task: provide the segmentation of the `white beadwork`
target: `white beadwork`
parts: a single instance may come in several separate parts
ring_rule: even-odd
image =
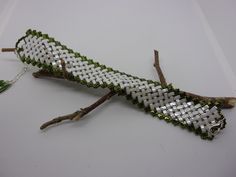
[[[73,74],[73,76],[78,77],[82,80],[84,79],[88,83],[103,85],[104,84],[117,86],[124,91],[134,99],[137,99],[138,103],[143,103],[144,107],[148,108],[152,111],[163,114],[185,125],[192,126],[196,129],[200,128],[203,133],[207,132],[209,137],[214,135],[210,129],[216,125],[218,125],[223,122],[218,121],[221,116],[215,106],[210,109],[209,106],[203,106],[199,104],[195,104],[192,102],[187,102],[187,100],[179,95],[175,95],[175,93],[170,91],[166,88],[163,89],[160,85],[156,85],[152,83],[149,84],[146,80],[142,80],[119,72],[109,71],[107,69],[103,69],[99,66],[95,68],[95,65],[83,60],[81,57],[75,57],[75,54],[67,52],[69,51],[64,49],[60,46],[56,46],[55,43],[41,37],[37,37],[29,34],[19,46],[24,50],[20,51],[20,56],[28,57],[38,62],[50,64],[54,67],[62,68],[60,59],[65,60],[67,72]]]

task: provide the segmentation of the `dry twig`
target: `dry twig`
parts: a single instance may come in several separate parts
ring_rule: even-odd
[[[15,52],[15,48],[2,48],[1,51],[4,52]]]
[[[40,129],[44,129],[51,125],[61,122],[65,120],[78,120],[102,104],[107,100],[108,100],[113,96],[117,94],[113,91],[110,91],[110,92],[106,94],[89,106],[85,108],[81,108],[80,110],[73,113],[55,118],[43,124],[40,128]],[[235,106],[236,102],[236,98],[234,97],[210,97],[202,96],[188,92],[184,92],[186,93],[186,95],[206,101],[213,101],[221,102],[222,108],[232,108]],[[66,64],[64,60],[60,58],[61,62],[63,75],[61,76],[55,75],[49,71],[43,69],[37,72],[33,73],[33,76],[37,78],[42,77],[50,77],[64,79],[68,79],[68,74],[66,70]],[[156,50],[154,50],[154,67],[155,67],[160,80],[161,85],[167,85],[167,83],[164,75],[161,68],[159,58],[159,52]],[[2,48],[1,51],[4,52],[15,52],[15,48]]]
[[[154,50],[154,56],[155,60],[154,67],[155,67],[159,77],[161,85],[162,84],[163,85],[167,85],[167,83],[164,75],[160,66],[159,57],[159,52],[156,50]]]
[[[79,111],[74,112],[74,113],[63,116],[58,117],[53,119],[52,120],[45,123],[40,127],[41,130],[46,128],[51,125],[58,123],[65,120],[78,120],[80,119],[87,114],[96,108],[107,100],[108,100],[117,93],[114,93],[116,92],[111,91],[110,92],[103,96],[94,103],[91,105],[85,108],[80,109]]]
[[[100,98],[95,102],[89,106],[85,108],[82,108],[78,111],[74,112],[74,113],[62,116],[52,119],[52,120],[45,123],[40,127],[41,130],[46,128],[51,125],[61,122],[65,120],[78,120],[99,106],[107,100],[108,100],[117,93],[114,93],[116,92],[111,91],[109,92]],[[41,70],[37,72],[33,73],[33,76],[37,78],[43,76],[48,77],[52,77],[64,79],[68,79],[68,73],[67,73],[65,65],[66,65],[64,60],[62,58],[61,60],[63,76],[56,76],[54,75],[50,72],[46,70]]]

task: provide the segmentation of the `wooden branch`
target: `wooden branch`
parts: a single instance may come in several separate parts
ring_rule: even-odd
[[[216,102],[220,102],[221,104],[221,108],[233,108],[235,106],[236,102],[236,98],[234,97],[211,97],[203,96],[188,92],[184,91],[187,96],[190,96],[194,98],[197,98],[204,101],[209,102],[207,101]],[[158,51],[156,50],[154,50],[155,58],[154,62],[154,67],[156,68],[158,76],[159,76],[160,81],[162,85],[167,85],[167,83],[164,75],[160,66],[159,55]]]
[[[112,96],[116,95],[116,93],[112,91],[110,91],[95,102],[89,106],[85,108],[81,108],[80,110],[75,112],[71,114],[66,115],[55,118],[43,124],[40,128],[42,130],[54,124],[67,120],[78,120],[85,116],[87,114],[92,111],[96,108],[102,104],[107,100],[109,100]],[[64,60],[61,59],[62,68],[63,74],[63,76],[56,76],[54,75],[49,71],[43,69],[38,71],[38,72],[33,73],[33,76],[37,78],[42,77],[51,77],[55,78],[66,79],[68,78],[68,74],[65,67],[65,63]]]
[[[156,50],[154,50],[154,59],[155,63],[154,61],[154,67],[155,67],[159,77],[161,85],[162,84],[163,85],[167,85],[167,83],[161,68],[160,66],[159,57],[159,52]]]
[[[60,59],[62,67],[63,77],[66,79],[68,79],[68,72],[66,70],[66,64],[64,60],[62,59]]]
[[[78,112],[80,111],[77,111],[71,114],[66,115],[55,118],[41,125],[40,129],[42,130],[46,128],[51,125],[61,122],[65,120],[73,120],[76,115],[78,115]]]
[[[64,77],[60,76],[56,76],[52,74],[52,73],[47,70],[43,69],[42,69],[38,71],[33,73],[32,75],[36,78],[43,77],[50,77],[64,79]]]
[[[51,120],[43,124],[40,128],[42,130],[48,127],[49,126],[53,125],[66,120],[78,120],[80,119],[93,110],[99,106],[107,100],[108,100],[117,93],[111,91],[110,92],[103,96],[94,103],[91,105],[85,108],[83,108],[78,111],[74,112],[74,113],[63,116],[58,117]],[[37,72],[33,73],[33,76],[37,78],[42,77],[50,77],[62,79],[65,79],[66,75],[65,73],[65,69],[63,69],[64,71],[64,72],[63,76],[56,76],[52,74],[52,73],[46,70],[41,70]],[[63,68],[65,67],[61,67]]]
[[[64,60],[62,59],[60,59],[61,61],[63,76],[57,76],[53,74],[49,71],[44,69],[38,70],[40,71],[35,72],[32,74],[35,78],[44,77],[50,77],[64,79],[68,79],[68,75],[69,75],[67,71],[66,70],[65,64],[66,65]]]
[[[111,91],[110,92],[103,96],[95,102],[89,106],[85,108],[83,108],[71,114],[66,115],[55,118],[43,124],[40,128],[42,130],[50,126],[66,120],[78,120],[85,116],[87,114],[92,111],[99,106],[116,94],[115,92]],[[186,93],[185,91],[186,95],[206,101],[217,101],[222,103],[222,108],[233,108],[236,103],[236,98],[232,97],[208,97],[202,96],[187,92]],[[41,70],[35,73],[33,73],[33,76],[37,78],[42,76],[45,77],[53,77],[62,79],[66,79],[68,78],[68,74],[66,70],[65,63],[65,62],[62,58],[61,61],[62,68],[63,74],[63,76],[56,76],[46,70]],[[167,83],[164,75],[160,66],[159,55],[158,51],[154,50],[155,57],[155,61],[154,65],[155,67],[161,83],[163,85],[167,85]]]
[[[2,47],[1,52],[15,52],[15,48],[3,48]]]
[[[107,100],[108,100],[117,93],[111,91],[110,92],[103,96],[95,102],[89,106],[85,108],[80,109],[80,111],[77,111],[71,114],[70,114],[63,116],[58,117],[53,119],[52,120],[47,122],[43,124],[40,128],[42,130],[54,124],[67,120],[78,120],[80,119],[87,114],[99,106]]]

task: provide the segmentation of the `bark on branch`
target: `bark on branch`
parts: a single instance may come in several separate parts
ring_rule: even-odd
[[[167,85],[167,83],[164,75],[161,68],[159,60],[159,52],[156,50],[154,50],[154,54],[155,60],[154,67],[155,67],[160,80],[160,83],[163,85]]]
[[[42,130],[54,124],[67,120],[78,120],[80,119],[87,114],[92,111],[99,106],[116,94],[115,92],[111,91],[109,92],[100,98],[95,102],[89,106],[84,108],[82,108],[78,111],[74,112],[74,113],[58,117],[51,120],[43,124],[40,128]],[[53,77],[63,79],[68,79],[68,73],[66,70],[66,64],[64,60],[62,59],[60,59],[61,61],[63,76],[57,76],[53,75],[50,71],[45,70],[41,70],[37,72],[33,73],[33,76],[37,78],[40,77],[44,76],[45,77]]]
[[[108,100],[117,93],[111,91],[110,92],[103,96],[95,102],[89,106],[85,108],[82,108],[78,111],[74,112],[74,113],[63,116],[58,117],[53,119],[52,120],[47,122],[43,124],[40,128],[42,130],[54,124],[58,123],[62,121],[69,120],[78,120],[80,119],[87,114],[102,104],[107,100]]]

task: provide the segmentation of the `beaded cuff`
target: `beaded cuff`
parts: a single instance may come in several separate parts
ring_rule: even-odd
[[[127,74],[98,63],[68,48],[64,45],[45,34],[43,34],[34,30],[28,30],[25,35],[16,42],[16,52],[18,56],[23,62],[49,71],[59,76],[63,75],[61,59],[65,62],[65,68],[68,74],[68,78],[69,80],[78,82],[87,86],[96,88],[98,87],[107,88],[121,95],[125,96],[129,100],[143,108],[154,116],[172,123],[176,125],[177,124],[194,132],[201,135],[202,138],[212,139],[219,131],[225,127],[226,122],[217,103],[205,102],[188,96],[183,92],[178,89],[174,89],[172,85],[164,86],[158,82],[141,78]]]

